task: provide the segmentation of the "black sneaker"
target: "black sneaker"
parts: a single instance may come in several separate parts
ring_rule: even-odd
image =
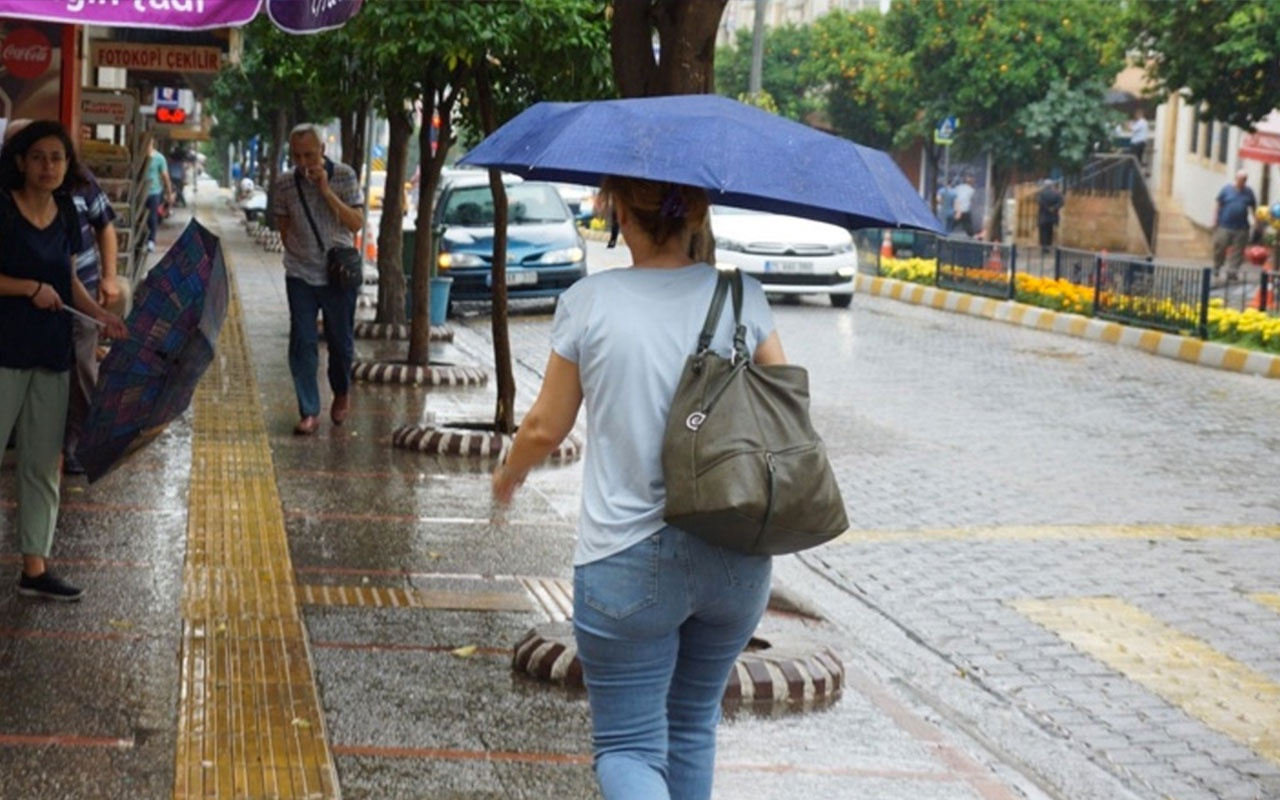
[[[63,463],[63,473],[67,475],[77,476],[86,474],[86,469],[73,454],[64,454]]]
[[[18,592],[22,595],[62,602],[77,602],[83,597],[83,590],[65,583],[48,569],[39,575],[32,577],[22,573],[18,585]]]

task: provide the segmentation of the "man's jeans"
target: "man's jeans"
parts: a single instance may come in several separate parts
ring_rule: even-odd
[[[766,556],[749,556],[715,547],[670,525],[621,553],[574,569],[574,629],[592,714],[594,759],[597,778],[605,800],[707,800],[711,795],[715,755],[715,737],[723,693],[732,667],[755,630],[768,602],[772,560]]]
[[[286,291],[290,314],[289,365],[297,396],[299,413],[302,417],[320,415],[320,401],[317,374],[319,360],[318,351],[317,314],[323,312],[325,338],[328,349],[328,381],[334,395],[346,395],[349,391],[354,350],[353,337],[354,317],[358,288],[346,291],[328,286],[313,286],[297,278],[286,277]]]

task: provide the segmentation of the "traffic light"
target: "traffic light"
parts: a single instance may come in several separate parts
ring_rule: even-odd
[[[160,123],[178,125],[185,123],[187,114],[185,110],[181,108],[166,108],[162,107],[155,110],[155,120]]]

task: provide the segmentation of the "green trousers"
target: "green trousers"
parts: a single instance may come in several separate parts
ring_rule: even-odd
[[[42,369],[18,369],[0,368],[0,441],[7,441],[16,423],[18,532],[21,554],[30,556],[49,557],[58,514],[60,481],[59,462],[65,427],[69,390],[69,371],[56,372]]]

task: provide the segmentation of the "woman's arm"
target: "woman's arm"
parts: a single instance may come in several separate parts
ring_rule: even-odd
[[[75,309],[102,323],[106,333],[110,338],[119,340],[128,338],[128,330],[121,318],[113,313],[107,311],[98,304],[94,297],[90,295],[73,271],[72,280],[72,304]]]
[[[765,365],[779,365],[787,363],[778,333],[775,329],[769,335],[756,349],[753,356],[753,361],[758,364]]]
[[[578,365],[552,352],[540,392],[532,407],[519,426],[514,443],[504,463],[495,468],[492,478],[492,491],[496,500],[504,504],[509,503],[515,490],[522,484],[529,470],[548,456],[572,430],[583,398]]]

